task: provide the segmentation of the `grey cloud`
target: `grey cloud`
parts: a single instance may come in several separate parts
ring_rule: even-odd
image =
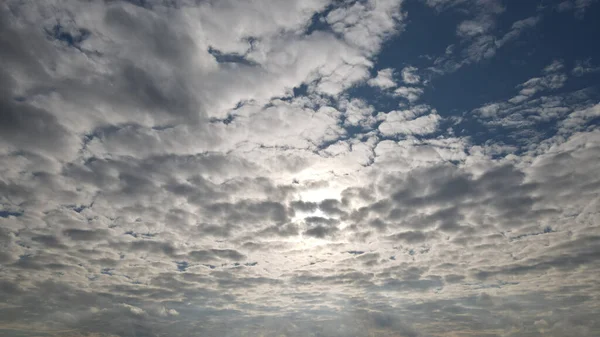
[[[291,223],[283,225],[277,225],[265,228],[264,230],[260,232],[260,234],[269,235],[273,235],[283,237],[295,236],[299,234],[299,228],[300,227],[295,224]]]
[[[387,238],[390,239],[400,241],[402,241],[409,244],[421,243],[426,241],[427,239],[431,238],[432,235],[425,232],[419,231],[407,231],[409,232],[404,232],[392,235]]]
[[[27,102],[19,102],[9,90],[16,85],[11,76],[3,71],[0,71],[0,109],[0,130],[1,138],[4,142],[6,148],[15,151],[16,149],[35,152],[39,152],[43,154],[58,155],[62,152],[70,153],[76,150],[80,145],[79,139],[65,128],[58,119],[47,111],[32,105]]]
[[[365,266],[371,267],[379,264],[380,257],[380,253],[374,252],[372,253],[360,254],[360,255],[354,258],[354,260],[358,262],[359,260]]]
[[[450,275],[446,275],[444,278],[445,282],[450,283],[455,283],[460,282],[465,279],[465,276],[461,275],[451,274]]]
[[[407,176],[405,180],[391,196],[397,206],[388,213],[388,218],[396,222],[403,218],[411,227],[421,224],[425,226],[440,222],[440,228],[452,229],[462,220],[461,209],[456,207],[461,204],[466,207],[478,200],[485,201],[486,205],[514,218],[516,215],[508,215],[509,211],[514,213],[515,209],[521,209],[521,213],[530,210],[535,200],[526,193],[535,190],[536,184],[527,184],[523,182],[524,174],[510,166],[501,166],[487,172],[480,177],[476,178],[462,172],[451,166],[439,166],[425,171],[421,171],[418,176]],[[415,207],[423,207],[434,204],[439,206],[447,205],[452,207],[439,210],[430,215],[413,218],[414,225],[411,225],[411,216],[414,212]],[[426,191],[431,191],[424,195],[416,195],[415,191]]]
[[[329,215],[336,215],[340,216],[346,214],[346,212],[341,209],[341,204],[339,200],[333,199],[327,199],[322,201],[321,201],[318,206],[320,210]]]
[[[207,262],[222,259],[233,261],[239,261],[245,259],[245,255],[242,254],[235,250],[229,249],[212,249],[208,250],[198,250],[192,251],[188,253],[191,259],[195,261],[202,262]]]
[[[64,235],[70,239],[76,241],[99,241],[109,238],[109,233],[105,230],[95,230],[73,229],[67,229],[63,231],[63,235]]]
[[[438,288],[443,286],[443,282],[440,278],[436,276],[432,276],[416,280],[407,280],[391,279],[383,280],[383,282],[379,289],[387,291],[395,291],[404,292],[409,291],[424,292],[434,288]]]
[[[140,252],[144,252],[156,254],[164,254],[168,256],[174,256],[177,250],[171,243],[158,241],[148,240],[139,240],[128,243],[124,243],[114,244],[115,248],[120,248],[126,251]]]
[[[419,332],[409,325],[403,322],[397,317],[393,315],[385,313],[377,312],[373,312],[370,316],[375,326],[379,328],[391,328],[391,330],[397,332],[403,336],[412,337],[417,337],[421,335]]]
[[[201,224],[198,227],[198,232],[199,232],[205,235],[211,235],[219,237],[228,237],[232,234],[233,226],[228,224],[223,225]]]
[[[205,206],[204,209],[212,215],[222,217],[223,221],[239,224],[243,224],[245,223],[249,225],[256,222],[265,221],[272,221],[276,223],[284,223],[290,220],[287,208],[283,205],[277,202],[269,201],[262,201],[258,202],[250,201],[241,201],[235,204],[227,203],[216,203]]]
[[[290,205],[293,209],[298,210],[304,212],[314,212],[318,208],[318,204],[314,202],[306,202],[299,200],[297,201],[293,201]]]
[[[331,226],[339,224],[339,220],[332,218],[328,218],[316,216],[308,216],[310,217],[305,217],[304,220],[307,224],[312,225],[326,225]]]
[[[44,245],[49,248],[52,248],[65,249],[68,247],[60,241],[60,239],[55,236],[51,235],[38,235],[40,236],[35,236],[31,238],[33,241],[38,242]]]
[[[325,238],[329,236],[333,235],[339,231],[338,227],[332,226],[328,226],[318,225],[307,229],[304,233],[304,235],[317,238]]]
[[[591,237],[568,243],[577,247],[576,251],[572,252],[561,250],[563,253],[557,256],[544,257],[500,267],[489,270],[476,271],[476,277],[480,279],[485,279],[500,275],[521,275],[531,273],[536,273],[543,272],[551,268],[554,268],[568,271],[583,265],[590,265],[593,267],[600,253],[600,248],[598,244],[600,242],[600,238],[596,237]]]
[[[218,280],[218,285],[222,288],[233,288],[237,289],[242,288],[251,288],[260,286],[265,285],[278,285],[282,283],[279,279],[273,279],[264,277],[242,278],[223,277]]]
[[[355,270],[342,270],[335,275],[328,276],[324,276],[312,274],[307,272],[298,274],[294,276],[291,281],[298,284],[329,284],[333,285],[338,284],[357,284],[355,285],[364,284],[370,284],[374,276],[372,273],[365,273],[359,272]]]
[[[486,228],[485,223],[476,223],[481,220],[473,212],[478,209],[482,212],[491,211],[495,214],[495,225],[501,228],[512,228],[522,226],[535,219],[551,216],[555,212],[551,209],[534,210],[535,206],[544,200],[535,193],[542,188],[542,184],[531,182],[525,183],[525,174],[510,165],[504,165],[489,170],[477,178],[452,166],[439,166],[423,170],[416,174],[411,173],[397,180],[388,200],[379,201],[361,209],[359,213],[353,212],[349,220],[355,221],[358,230],[363,224],[382,230],[395,230],[396,233],[386,238],[413,244],[436,239],[441,232],[470,234]]]
[[[20,71],[32,77],[37,76],[47,77],[43,65],[43,60],[56,55],[56,51],[43,40],[42,36],[29,31],[17,29],[11,25],[11,15],[8,11],[2,10],[0,14],[2,18],[0,28],[3,33],[0,37],[0,45],[4,46],[1,53],[3,61]],[[0,80],[2,80],[2,94],[6,94],[6,91],[10,88],[9,84],[14,81],[11,76],[3,71],[0,74]],[[39,42],[34,44],[23,43],[27,41]],[[38,58],[37,55],[44,55],[43,59]],[[31,45],[38,49],[31,50]]]
[[[328,218],[316,216],[310,216],[304,218],[305,223],[307,224],[308,228],[304,233],[306,235],[318,238],[324,238],[333,235],[340,230],[337,226],[340,222],[340,220],[333,218]]]

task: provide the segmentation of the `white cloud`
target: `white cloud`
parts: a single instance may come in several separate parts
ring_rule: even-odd
[[[345,113],[343,115],[345,119],[344,122],[347,125],[359,125],[368,128],[377,121],[376,120],[373,115],[375,110],[372,106],[368,105],[365,101],[361,100],[355,98],[351,100],[341,100],[339,103],[339,109]]]
[[[592,65],[591,60],[592,59],[587,59],[585,60],[577,60],[574,68],[572,69],[571,73],[576,76],[582,76],[588,74],[599,72],[600,72],[600,66],[596,66]]]
[[[494,26],[493,21],[488,18],[482,18],[481,21],[468,20],[461,22],[457,28],[457,35],[462,38],[473,37],[479,35],[484,34],[490,30]]]
[[[534,17],[530,17],[520,20],[514,22],[512,26],[510,31],[505,34],[502,38],[496,41],[497,48],[499,48],[506,44],[506,43],[516,39],[525,31],[534,27],[541,21],[541,17],[537,16]]]
[[[377,76],[368,80],[367,82],[370,86],[377,87],[381,89],[388,89],[397,86],[393,78],[394,70],[390,68],[386,68],[378,71]]]
[[[127,309],[133,314],[139,316],[146,314],[146,312],[142,309],[138,307],[124,303],[122,303],[121,306]]]
[[[345,40],[352,45],[357,47],[368,53],[374,53],[378,51],[383,40],[388,37],[397,33],[400,29],[399,22],[403,18],[400,8],[403,0],[369,0],[364,2],[356,2],[348,6],[344,6],[335,9],[327,15],[326,20],[335,32],[342,34]]]
[[[510,30],[501,37],[497,37],[494,35],[496,16],[503,11],[503,7],[497,1],[489,1],[488,8],[483,1],[483,9],[475,12],[479,13],[474,20],[466,20],[460,23],[457,29],[457,35],[466,42],[466,46],[460,53],[456,53],[457,46],[453,44],[448,46],[444,55],[440,56],[434,61],[434,66],[430,69],[437,73],[455,72],[463,66],[494,57],[498,49],[503,47],[508,43],[517,39],[523,32],[536,26],[541,20],[540,16],[529,17],[524,19],[515,21],[512,25]],[[460,55],[460,59],[456,58]]]
[[[577,110],[569,114],[568,117],[559,123],[560,129],[562,133],[571,134],[577,131],[585,130],[586,124],[596,118],[600,118],[600,104],[598,104],[579,110]]]
[[[543,69],[543,73],[547,74],[550,73],[554,73],[559,71],[563,69],[564,67],[564,65],[562,61],[558,60],[554,60],[554,61]]]
[[[418,70],[416,67],[408,66],[404,68],[403,68],[401,73],[403,82],[410,85],[419,84],[421,80],[420,76],[416,73]]]
[[[549,90],[555,90],[563,87],[568,79],[567,75],[558,72],[565,67],[560,61],[556,60],[542,70],[545,76],[532,78],[517,87],[521,88],[518,95],[508,101],[514,104],[518,104],[524,102],[536,94]]]
[[[408,87],[402,86],[393,91],[396,96],[402,97],[409,101],[411,103],[413,103],[417,101],[424,92],[425,91],[421,88],[415,87]]]
[[[384,114],[380,114],[380,118],[383,119],[383,123],[380,124],[378,129],[384,136],[403,135],[423,135],[435,132],[441,119],[435,110],[429,111],[428,107],[424,106],[420,106],[410,110],[394,111]]]

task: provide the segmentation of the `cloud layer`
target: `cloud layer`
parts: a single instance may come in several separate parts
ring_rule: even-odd
[[[501,1],[429,0],[411,4],[432,15],[461,15],[453,24],[452,43],[441,45],[439,55],[390,62],[383,57],[390,48],[412,48],[402,38],[411,32],[411,7],[401,0],[331,1],[82,1],[6,2],[0,5],[0,233],[0,334],[11,336],[302,336],[595,336],[599,334],[600,216],[600,141],[598,88],[584,81],[597,74],[597,61],[580,54],[574,62],[555,57],[541,61],[529,78],[519,77],[493,95],[457,113],[440,103],[437,80],[491,61],[550,16],[574,12],[580,21],[595,7],[593,1],[568,1],[502,21],[510,7]]]

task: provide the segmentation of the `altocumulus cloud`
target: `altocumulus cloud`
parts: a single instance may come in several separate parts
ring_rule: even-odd
[[[397,336],[414,337],[437,336],[598,336],[600,307],[600,91],[600,51],[591,47],[599,34],[589,28],[600,19],[600,7],[596,1],[542,1],[519,5],[502,0],[224,1],[28,1],[6,0],[0,8],[0,336]]]

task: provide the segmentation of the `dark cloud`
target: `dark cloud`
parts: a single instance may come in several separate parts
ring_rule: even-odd
[[[318,204],[314,202],[294,201],[290,203],[290,206],[295,210],[306,212],[314,212],[318,208]]]
[[[171,243],[151,240],[139,240],[128,243],[123,243],[115,244],[115,248],[120,248],[125,251],[139,252],[143,252],[157,254],[164,254],[168,256],[174,256],[177,250]]]
[[[79,146],[79,139],[65,128],[56,117],[45,110],[34,106],[29,103],[16,100],[14,96],[15,94],[10,91],[16,84],[12,76],[8,74],[4,71],[0,71],[0,107],[0,130],[1,138],[6,147],[16,150],[38,152],[45,154],[56,155],[62,152],[70,152]]]
[[[38,242],[49,248],[54,248],[65,249],[68,247],[62,243],[56,236],[48,235],[38,235],[40,236],[35,236],[31,238],[33,241]]]
[[[295,224],[291,223],[283,225],[277,225],[268,227],[262,231],[261,232],[260,234],[267,235],[273,235],[283,237],[295,236],[299,234],[299,228],[300,227]]]
[[[325,226],[320,225],[313,227],[305,231],[303,234],[311,237],[320,238],[324,238],[328,236],[334,235],[338,230],[338,228],[337,227],[329,226]]]
[[[63,231],[63,235],[64,235],[72,240],[77,241],[99,241],[108,238],[109,234],[106,230],[94,230],[72,229],[67,229]]]
[[[427,240],[431,235],[426,232],[418,231],[407,231],[409,232],[404,232],[395,234],[388,237],[388,238],[392,240],[396,240],[405,242],[409,244],[421,243]]]
[[[326,214],[328,215],[337,216],[342,216],[346,214],[341,208],[341,204],[339,200],[335,199],[327,199],[325,200],[324,200],[319,203],[318,208]]]

